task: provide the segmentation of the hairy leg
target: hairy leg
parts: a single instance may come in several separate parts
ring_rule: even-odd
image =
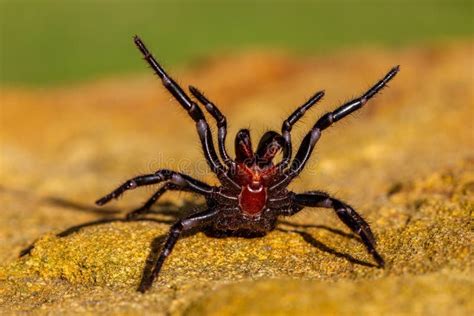
[[[138,291],[143,292],[147,291],[151,286],[154,280],[158,275],[166,258],[167,258],[173,249],[181,234],[183,232],[187,231],[191,229],[205,226],[211,223],[214,217],[219,211],[213,210],[207,210],[202,212],[192,215],[184,219],[180,220],[171,226],[163,247],[157,261],[156,262],[149,278],[148,278],[139,286]]]
[[[111,200],[118,197],[128,190],[134,189],[140,186],[155,184],[169,180],[176,185],[179,186],[188,188],[190,191],[205,195],[211,194],[214,189],[210,186],[189,176],[170,170],[162,169],[152,174],[142,175],[129,180],[128,180],[112,192],[97,200],[95,204],[102,205],[107,203]]]
[[[319,119],[310,131],[304,138],[299,148],[295,157],[290,166],[286,171],[282,179],[269,190],[275,190],[287,186],[302,170],[310,157],[315,145],[319,139],[323,130],[324,130],[336,122],[359,109],[370,99],[383,89],[386,85],[399,71],[399,66],[393,68],[386,74],[384,78],[379,81],[360,97],[352,100],[344,104],[333,111],[325,114]]]
[[[177,83],[170,77],[152,55],[138,36],[135,36],[134,41],[139,50],[141,51],[145,59],[158,76],[160,77],[165,87],[174,97],[188,113],[193,120],[195,121],[197,130],[206,159],[212,171],[218,176],[219,180],[224,181],[237,187],[237,185],[226,175],[226,170],[220,161],[215,150],[211,132],[208,124],[202,111],[195,102],[193,102]]]
[[[362,241],[379,266],[380,267],[384,267],[384,260],[376,250],[376,241],[368,223],[350,206],[339,200],[331,197],[326,193],[315,191],[299,194],[295,194],[292,199],[295,204],[295,212],[299,211],[303,207],[315,207],[332,208],[341,221],[346,225],[355,233],[359,235]]]
[[[189,89],[191,93],[204,105],[206,109],[216,121],[218,129],[218,144],[221,157],[228,168],[235,170],[235,164],[228,154],[225,143],[226,138],[227,134],[227,124],[226,117],[223,115],[215,104],[207,99],[196,87],[190,86]]]
[[[293,126],[305,113],[309,109],[315,104],[322,99],[324,95],[324,91],[320,91],[315,94],[308,100],[304,104],[299,107],[283,122],[282,127],[282,135],[285,141],[283,149],[283,157],[281,162],[277,166],[278,170],[283,170],[287,167],[292,156],[291,131]]]

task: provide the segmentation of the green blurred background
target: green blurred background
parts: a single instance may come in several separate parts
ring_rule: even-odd
[[[149,1],[138,0],[118,1],[110,0],[44,1],[0,0],[0,82],[2,86],[47,86],[81,81],[113,75],[147,71],[132,43],[132,35],[139,34],[165,65],[189,63],[201,57],[228,51],[236,51],[254,48],[273,48],[287,50],[300,54],[328,53],[338,49],[352,47],[389,45],[395,47],[410,45],[416,43],[441,42],[457,38],[471,38],[473,33],[473,1],[407,1],[397,0],[377,1],[373,0],[353,1]]]

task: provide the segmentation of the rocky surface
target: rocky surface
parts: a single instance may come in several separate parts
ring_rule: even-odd
[[[204,202],[197,196],[169,193],[147,218],[131,222],[122,220],[125,213],[141,204],[154,188],[137,190],[103,208],[95,208],[93,201],[131,176],[165,167],[178,169],[206,181],[216,183],[204,163],[192,122],[151,75],[48,90],[1,90],[0,95],[1,178],[0,197],[0,313],[22,312],[143,313],[204,315],[267,314],[323,314],[469,315],[473,313],[472,293],[474,289],[472,216],[474,208],[474,138],[472,124],[474,116],[472,43],[455,43],[448,45],[392,51],[367,50],[322,57],[297,57],[260,53],[215,58],[186,71],[172,70],[180,83],[200,86],[228,117],[231,136],[241,127],[250,127],[255,140],[267,129],[279,129],[283,119],[317,89],[326,89],[326,99],[307,114],[294,131],[295,146],[318,116],[367,88],[395,64],[401,64],[401,72],[388,89],[356,114],[338,123],[324,134],[303,175],[290,187],[296,191],[320,188],[352,204],[371,224],[388,267],[378,270],[360,242],[329,210],[309,209],[291,218],[282,219],[277,230],[260,239],[230,238],[217,240],[198,233],[180,240],[151,290],[143,295],[134,291],[149,269],[171,222],[198,207]]]

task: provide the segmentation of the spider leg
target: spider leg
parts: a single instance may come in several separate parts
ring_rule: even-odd
[[[339,200],[331,197],[326,193],[315,191],[311,191],[305,193],[292,195],[292,199],[295,204],[294,213],[298,212],[303,207],[314,207],[333,208],[341,221],[355,233],[358,234],[369,252],[373,257],[379,266],[380,267],[384,267],[384,261],[380,254],[376,250],[376,241],[368,223],[350,206]]]
[[[147,200],[143,206],[132,211],[128,213],[127,212],[126,219],[129,220],[134,219],[138,217],[147,213],[150,209],[165,192],[170,190],[183,191],[189,191],[193,192],[185,185],[186,186],[180,186],[175,184],[171,182],[168,182],[155,192],[152,197]]]
[[[206,98],[196,87],[190,86],[189,89],[192,94],[204,105],[206,109],[216,121],[218,129],[218,143],[220,154],[225,164],[233,171],[235,167],[235,162],[231,159],[227,152],[225,144],[227,133],[227,123],[226,118],[220,111],[217,106]]]
[[[155,184],[165,181],[171,180],[172,183],[178,186],[185,187],[191,191],[204,195],[208,195],[214,192],[212,187],[204,183],[189,176],[171,170],[161,169],[153,174],[141,175],[127,181],[110,193],[99,199],[95,203],[98,205],[103,205],[107,203],[112,199],[117,198],[128,190],[134,189],[140,186]]]
[[[333,111],[327,113],[320,118],[318,120],[311,130],[304,138],[299,148],[295,157],[290,166],[285,172],[283,179],[273,186],[270,190],[279,189],[287,185],[301,172],[309,158],[310,157],[316,143],[319,139],[323,130],[324,130],[336,122],[362,107],[366,102],[383,89],[386,85],[399,71],[399,66],[396,66],[387,73],[384,78],[379,81],[360,97],[352,100],[344,104]]]
[[[291,135],[290,133],[294,124],[304,115],[306,111],[319,101],[321,100],[324,95],[324,91],[320,91],[315,94],[308,100],[304,104],[299,107],[283,122],[281,130],[282,130],[282,135],[284,139],[283,153],[283,157],[281,162],[276,166],[278,171],[279,170],[283,171],[288,165],[290,161],[292,154]]]
[[[214,146],[210,129],[202,111],[195,102],[193,102],[177,83],[169,76],[148,50],[142,41],[138,36],[134,36],[134,42],[143,55],[145,59],[158,76],[160,77],[165,87],[174,97],[188,113],[193,120],[195,121],[197,129],[206,158],[207,161],[212,171],[217,175],[219,179],[234,185],[237,189],[238,186],[226,175],[226,171],[224,167],[221,163],[216,153]]]
[[[218,211],[213,209],[210,209],[205,211],[194,214],[184,219],[178,221],[172,225],[160,254],[155,264],[150,276],[140,284],[138,291],[143,292],[147,291],[151,286],[154,280],[158,275],[166,258],[167,258],[173,249],[181,234],[183,232],[187,231],[191,229],[198,228],[205,226],[211,223]]]

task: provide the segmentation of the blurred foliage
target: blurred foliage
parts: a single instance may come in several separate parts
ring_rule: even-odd
[[[337,48],[367,45],[406,45],[411,43],[471,36],[473,32],[472,12],[473,6],[471,1],[376,1],[372,0],[354,1],[148,1],[141,0],[111,1],[78,0],[74,1],[35,0],[0,0],[0,82],[4,85],[44,85],[91,79],[100,76],[146,70],[132,43],[132,36],[138,33],[165,64],[181,63],[206,55],[235,49],[262,48],[285,49],[300,53],[329,52]]]

